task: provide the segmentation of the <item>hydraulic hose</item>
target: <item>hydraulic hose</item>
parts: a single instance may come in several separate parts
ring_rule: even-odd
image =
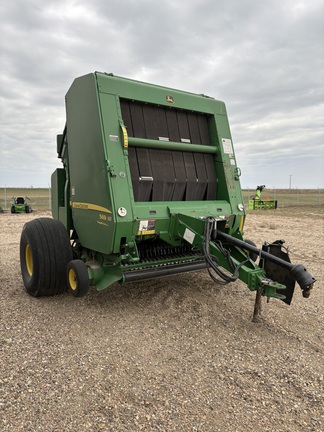
[[[232,274],[229,274],[222,269],[215,261],[212,257],[210,253],[210,243],[213,230],[214,230],[215,220],[213,217],[207,217],[205,222],[204,235],[202,246],[204,257],[208,266],[208,270],[209,274],[213,281],[219,284],[224,285],[237,280],[239,276],[239,270],[242,265],[248,261],[248,259],[244,261],[238,265],[235,264],[231,256],[229,251],[224,248],[220,240],[213,241],[215,245],[224,256],[228,262],[232,271]],[[210,268],[219,276],[217,277],[211,272]]]

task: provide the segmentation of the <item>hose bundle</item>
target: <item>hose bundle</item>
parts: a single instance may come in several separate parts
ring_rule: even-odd
[[[213,217],[207,217],[205,224],[204,235],[202,247],[205,260],[209,266],[208,269],[209,274],[213,281],[221,285],[225,285],[238,279],[239,275],[239,270],[242,265],[249,260],[244,261],[238,265],[235,264],[231,256],[229,251],[224,248],[220,240],[213,242],[219,250],[224,256],[229,263],[233,274],[229,274],[216,263],[213,259],[210,253],[210,246],[211,236],[214,228],[215,220]],[[210,268],[217,274],[219,278],[218,278],[211,272]]]

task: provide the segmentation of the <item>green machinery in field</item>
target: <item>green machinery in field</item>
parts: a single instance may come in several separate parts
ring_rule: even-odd
[[[261,199],[261,195],[262,191],[267,187],[264,185],[259,185],[261,186],[257,186],[255,195],[249,200],[249,208],[250,210],[263,209],[276,209],[277,207],[277,200],[271,200],[268,198],[264,199],[266,200]]]
[[[28,213],[32,212],[32,208],[30,204],[30,199],[27,197],[14,197],[16,196],[12,197],[11,209],[11,213]]]
[[[302,265],[292,265],[281,243],[264,245],[261,251],[250,241],[243,241],[245,214],[240,184],[240,170],[237,165],[226,110],[224,103],[210,97],[157,86],[96,72],[75,79],[66,96],[66,124],[63,134],[57,136],[57,152],[64,165],[52,174],[52,218],[39,218],[27,223],[22,232],[20,246],[21,270],[24,284],[29,294],[34,296],[53,295],[68,289],[75,297],[82,297],[92,285],[98,290],[104,290],[116,282],[122,283],[205,269],[217,283],[224,284],[240,279],[257,295],[255,316],[262,296],[275,297],[290,303],[296,279],[307,298],[315,280]],[[260,262],[256,265],[256,257],[260,257]]]

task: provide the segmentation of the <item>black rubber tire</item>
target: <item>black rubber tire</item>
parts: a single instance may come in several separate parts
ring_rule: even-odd
[[[26,215],[28,213],[30,213],[30,207],[31,206],[27,205],[25,207],[25,211]]]
[[[66,275],[67,264],[73,258],[69,235],[63,224],[59,221],[48,218],[38,218],[25,224],[21,234],[20,245],[20,261],[22,278],[26,289],[29,294],[34,297],[45,296],[54,296],[67,290]]]
[[[90,288],[90,284],[87,267],[83,261],[79,259],[76,259],[69,262],[67,266],[67,277],[68,291],[75,297],[83,297],[88,293]]]
[[[258,255],[252,252],[248,251],[246,251],[248,254],[250,258],[253,262],[256,262],[258,257]],[[243,240],[247,243],[255,247],[256,247],[256,245],[252,240],[246,239],[247,240]]]
[[[15,213],[15,207],[13,204],[11,207],[11,212],[12,214]]]

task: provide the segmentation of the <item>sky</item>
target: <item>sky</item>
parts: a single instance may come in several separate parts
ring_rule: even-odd
[[[255,189],[258,184],[266,184],[268,188],[324,188],[324,0],[84,0],[0,0],[1,29],[0,33],[1,57],[0,94],[1,98],[0,161],[0,187],[49,187],[51,173],[62,164],[56,153],[56,135],[63,132],[65,121],[65,95],[76,77],[96,71],[104,72],[191,92],[209,95],[226,103],[237,163],[241,170],[241,187]]]

